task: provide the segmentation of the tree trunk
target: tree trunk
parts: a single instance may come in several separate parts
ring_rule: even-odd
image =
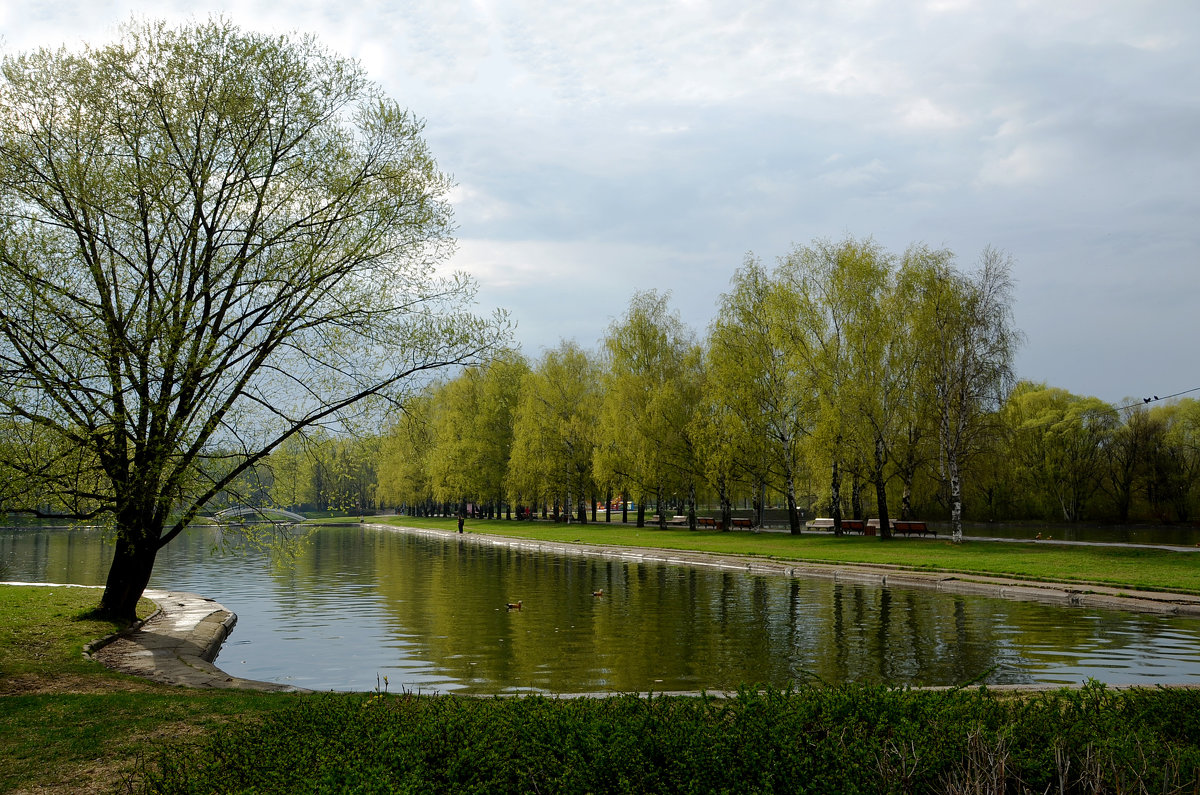
[[[765,481],[759,481],[759,492],[756,507],[755,526],[760,528],[765,525],[765,514],[766,486]]]
[[[605,513],[606,519],[605,518],[606,523],[611,523],[613,494],[611,487],[606,490],[606,509]]]
[[[834,536],[843,536],[841,520],[841,476],[838,462],[835,460],[832,467],[831,484],[831,515],[834,525]]]
[[[128,540],[124,531],[117,538],[114,554],[99,607],[101,613],[108,618],[123,623],[132,623],[137,619],[136,608],[151,576],[158,548],[157,538],[149,538],[144,534],[135,541]]]
[[[877,437],[875,444],[875,464],[873,476],[876,492],[879,526],[880,540],[890,540],[892,536],[888,512],[886,486],[884,475],[885,455],[883,440]]]
[[[721,521],[721,529],[726,532],[730,531],[732,526],[732,504],[727,494],[722,494],[720,499]]]
[[[641,528],[645,528],[645,496],[643,495],[639,500],[637,508],[636,527]]]
[[[953,543],[960,544],[963,539],[962,514],[961,486],[957,456],[952,454],[948,458],[948,464],[950,487],[950,493],[952,532],[951,539]]]
[[[689,530],[694,531],[697,529],[696,511],[696,491],[694,483],[689,484],[688,511],[688,522]]]
[[[794,476],[789,472],[786,481],[786,493],[789,527],[791,535],[800,535],[802,531],[795,492]]]
[[[665,530],[667,526],[667,522],[664,508],[662,492],[662,487],[660,486],[656,488],[656,504],[659,520],[659,529]]]

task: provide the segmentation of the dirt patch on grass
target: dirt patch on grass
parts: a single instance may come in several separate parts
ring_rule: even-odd
[[[38,695],[76,693],[145,692],[160,690],[162,686],[132,677],[102,676],[75,674],[67,674],[54,676],[42,674],[20,674],[0,679],[0,696]]]
[[[71,795],[75,793],[83,793],[87,795],[99,795],[121,791],[128,791],[124,784],[133,775],[136,765],[136,759],[119,759],[117,760],[97,760],[84,764],[65,766],[54,771],[57,780],[13,789],[9,791],[12,795]]]

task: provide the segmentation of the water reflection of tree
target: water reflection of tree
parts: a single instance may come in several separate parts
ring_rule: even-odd
[[[1072,665],[1072,649],[1114,648],[1143,641],[1157,619],[1116,614],[1120,632],[1080,611],[1078,620],[1063,620],[1063,607],[848,584],[568,556],[543,555],[456,540],[451,542],[357,529],[319,539],[299,566],[297,587],[308,588],[335,570],[378,593],[389,616],[400,667],[416,664],[487,692],[512,685],[567,693],[588,686],[621,691],[669,688],[721,689],[756,683],[781,686],[806,679],[809,671],[828,681],[953,684],[969,681],[998,663],[1003,667],[990,681],[1031,681],[1044,656],[1054,655],[1053,665]],[[504,603],[522,599],[526,608],[517,615],[503,610]],[[352,560],[365,554],[368,564]],[[605,596],[591,596],[601,586]]]

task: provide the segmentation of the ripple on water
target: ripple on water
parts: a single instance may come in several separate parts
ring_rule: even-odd
[[[291,569],[249,552],[245,557],[214,556],[203,534],[171,544],[160,558],[152,586],[204,593],[237,613],[239,621],[217,662],[233,674],[318,689],[373,690],[384,675],[393,689],[481,692],[731,689],[746,681],[781,686],[815,675],[826,681],[853,680],[915,685],[963,683],[994,667],[988,682],[1075,684],[1093,678],[1116,684],[1181,682],[1200,683],[1200,620],[1062,607],[1030,603],[629,562],[535,554],[357,528],[322,530],[308,541]],[[64,552],[65,533],[0,539],[14,577],[37,581],[101,582],[112,553],[83,535]],[[502,606],[522,598],[527,609],[509,613]],[[603,600],[591,595],[603,586]]]

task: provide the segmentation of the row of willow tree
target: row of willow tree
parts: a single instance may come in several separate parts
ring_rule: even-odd
[[[736,505],[753,505],[760,523],[767,504],[785,505],[791,531],[800,532],[805,512],[861,518],[950,518],[959,537],[965,501],[976,519],[1187,519],[1193,514],[1195,477],[1200,468],[1200,406],[1191,400],[1122,409],[1043,385],[1014,381],[1010,364],[1020,336],[1012,325],[1010,261],[998,251],[986,249],[972,272],[958,270],[952,252],[915,245],[898,257],[869,240],[849,239],[798,247],[770,268],[751,256],[736,273],[704,340],[682,322],[664,294],[638,292],[594,353],[566,340],[533,362],[514,351],[425,388],[383,434],[366,439],[320,438],[282,448],[272,456],[270,497],[283,506],[392,507],[415,511],[471,504],[491,516],[559,508],[585,522],[598,504],[636,503],[640,525],[649,503],[663,522],[669,513],[686,513],[694,525],[697,506],[718,506],[726,528]]]

